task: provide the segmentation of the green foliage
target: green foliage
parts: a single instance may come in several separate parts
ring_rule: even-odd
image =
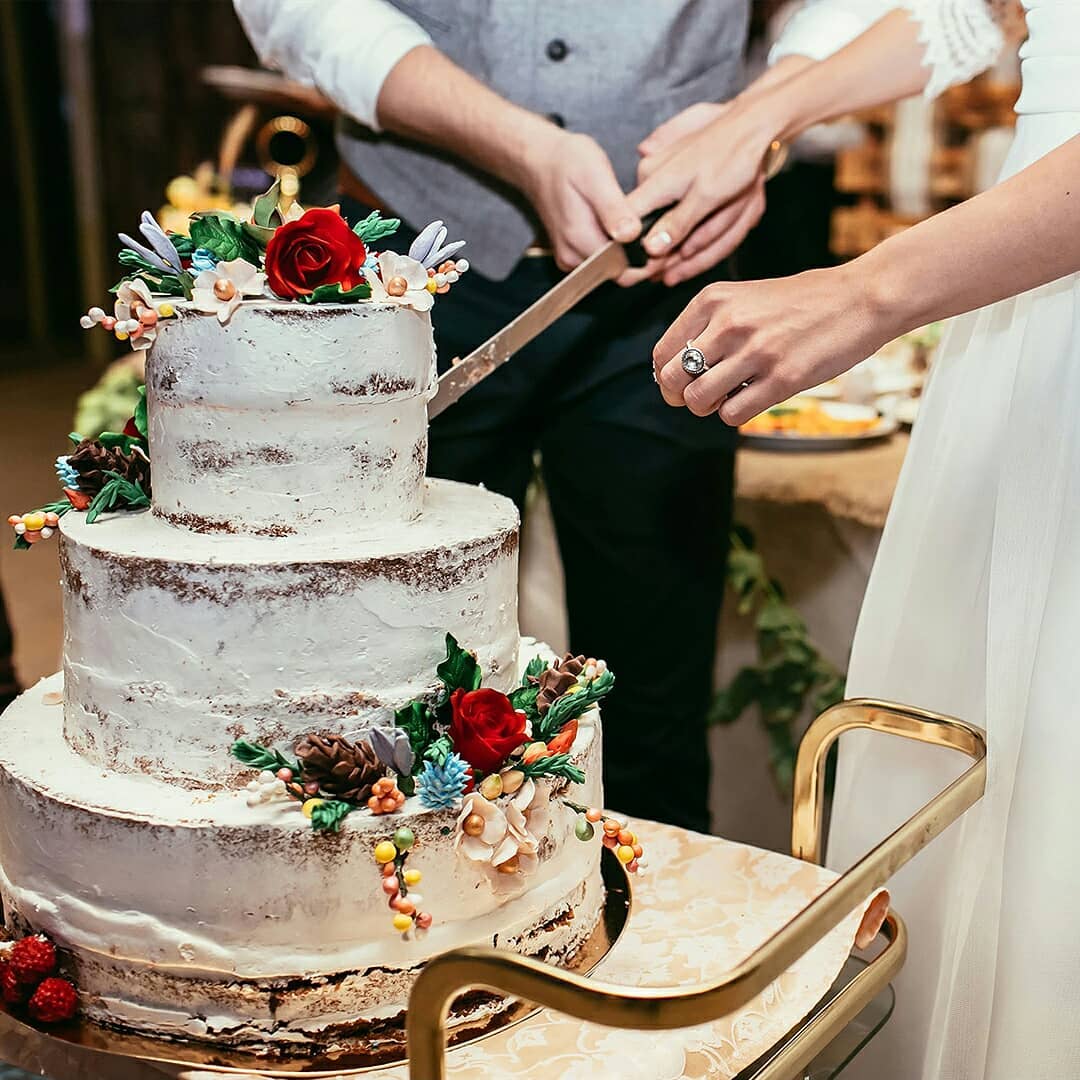
[[[394,218],[383,219],[379,210],[373,210],[364,220],[357,223],[353,228],[354,232],[367,246],[392,234],[400,227],[400,219]]]
[[[585,774],[581,769],[571,763],[569,753],[562,753],[540,758],[528,764],[517,765],[525,775],[532,778],[547,777],[553,777],[564,778],[574,783],[581,784],[585,779]]]
[[[138,482],[129,480],[112,470],[104,474],[110,478],[94,498],[87,509],[86,522],[91,525],[101,513],[115,509],[138,509],[150,506],[150,500]]]
[[[261,746],[241,739],[236,741],[231,748],[232,755],[243,764],[259,771],[269,770],[275,772],[282,768],[289,768],[298,778],[301,772],[300,763],[295,759],[288,759],[274,748]]]
[[[511,703],[515,710],[524,711],[531,721],[535,722],[539,715],[536,703],[539,692],[539,686],[523,686],[512,691],[509,696]]]
[[[459,688],[470,692],[479,688],[482,681],[482,673],[474,654],[462,648],[449,632],[446,637],[447,658],[438,666],[437,673],[444,685],[447,697]]]
[[[102,446],[111,449],[118,449],[125,454],[129,454],[134,446],[143,446],[145,440],[141,437],[130,436],[122,433],[106,431],[101,433],[97,440]]]
[[[311,294],[299,297],[304,303],[348,303],[371,298],[371,287],[367,282],[363,282],[346,291],[342,290],[340,283],[321,285],[315,288]]]
[[[146,395],[146,387],[143,385],[138,388],[138,400],[135,407],[133,416],[136,429],[145,441],[148,437],[148,419]]]
[[[395,725],[405,732],[409,739],[414,755],[413,775],[422,768],[426,753],[434,738],[434,723],[435,717],[428,705],[421,701],[413,701],[395,712]]]
[[[254,200],[252,218],[255,225],[267,228],[272,226],[274,217],[277,212],[280,198],[280,180],[276,178],[268,189]]]
[[[541,656],[535,656],[529,663],[525,671],[522,683],[523,687],[531,685],[530,680],[539,677],[549,666],[548,660]]]
[[[427,748],[424,754],[425,760],[430,761],[440,768],[444,767],[448,758],[453,751],[453,744],[449,736],[444,734],[435,739]]]
[[[209,250],[221,261],[228,261],[238,258],[242,258],[254,264],[258,262],[260,251],[259,245],[244,229],[242,223],[233,215],[225,211],[213,210],[196,213],[191,216],[189,230],[192,243],[198,248]]]
[[[564,694],[553,703],[534,728],[534,737],[545,742],[551,739],[571,720],[579,717],[614,689],[615,677],[609,669],[577,691]]]
[[[312,809],[311,820],[312,826],[315,831],[322,831],[339,832],[343,821],[356,807],[350,803],[339,800],[322,800]]]
[[[109,290],[114,294],[118,292],[120,284],[140,278],[146,282],[152,292],[165,295],[180,296],[190,299],[192,294],[193,280],[192,275],[186,271],[176,274],[163,271],[152,265],[136,252],[125,248],[119,254],[119,263],[129,271]]]
[[[712,724],[731,724],[749,708],[758,707],[770,744],[770,762],[777,785],[784,794],[790,790],[798,741],[797,724],[809,700],[815,715],[844,698],[844,675],[819,653],[800,614],[786,602],[779,584],[770,578],[750,532],[739,528],[732,534],[732,549],[728,567],[728,581],[736,595],[738,614],[754,617],[759,662],[741,669],[728,686],[716,695],[709,718]]]

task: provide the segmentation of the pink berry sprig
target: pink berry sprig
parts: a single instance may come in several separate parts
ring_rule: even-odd
[[[411,829],[402,827],[395,831],[392,839],[382,841],[375,846],[373,854],[376,864],[380,866],[382,877],[382,889],[387,897],[388,905],[395,913],[392,920],[393,928],[405,938],[412,932],[420,937],[429,929],[433,921],[432,914],[419,909],[423,898],[412,889],[421,882],[422,876],[420,871],[406,866],[409,854],[415,843],[415,836]]]

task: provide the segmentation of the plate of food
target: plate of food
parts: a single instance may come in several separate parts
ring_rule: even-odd
[[[761,449],[803,451],[808,450],[837,450],[848,449],[886,438],[898,429],[896,418],[882,415],[875,407],[800,397],[775,406],[742,425],[739,430],[745,445]]]

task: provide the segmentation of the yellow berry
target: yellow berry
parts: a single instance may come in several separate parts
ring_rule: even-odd
[[[422,879],[422,875],[420,871],[416,869],[407,869],[404,873],[404,878],[406,885],[411,886],[419,884]]]
[[[616,855],[621,863],[626,864],[632,861],[635,857],[634,851],[632,847],[625,845],[621,845],[616,850]]]
[[[324,800],[317,798],[312,798],[305,801],[302,807],[302,812],[306,818],[311,819],[314,811],[318,806],[323,804]]]
[[[413,925],[413,918],[409,915],[401,913],[394,916],[393,923],[395,930],[404,933],[411,929]]]
[[[39,511],[23,514],[23,521],[28,531],[38,531],[45,526],[46,522],[44,513]]]
[[[116,331],[115,336],[117,340],[122,342],[128,340],[129,334],[125,331]]]
[[[170,303],[166,302],[159,305],[158,310],[159,317],[171,318],[175,313],[174,306]]]
[[[436,293],[438,287],[433,277],[429,277],[429,278],[425,286],[430,293]]]
[[[374,856],[377,863],[384,864],[392,862],[397,857],[397,849],[391,841],[382,841],[374,848]]]

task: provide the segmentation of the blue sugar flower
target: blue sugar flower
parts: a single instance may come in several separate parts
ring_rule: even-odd
[[[207,270],[214,270],[219,260],[217,256],[207,248],[196,248],[191,255],[191,264],[189,269],[193,274]]]

